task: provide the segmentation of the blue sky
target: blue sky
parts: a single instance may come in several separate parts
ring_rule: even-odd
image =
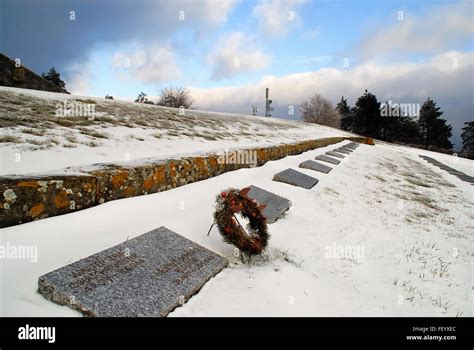
[[[265,0],[261,1],[207,0],[162,1],[140,0],[99,1],[85,0],[0,0],[0,51],[13,58],[20,58],[23,64],[37,72],[43,72],[53,65],[60,71],[70,92],[96,96],[112,95],[119,98],[132,99],[142,90],[153,96],[166,86],[186,86],[192,91],[198,108],[232,112],[249,113],[251,104],[258,104],[263,112],[262,89],[269,86],[275,105],[275,117],[298,118],[287,113],[289,104],[297,106],[313,92],[319,92],[335,102],[344,94],[352,105],[367,87],[380,98],[401,102],[423,102],[429,95],[437,101],[456,130],[455,143],[459,143],[459,129],[465,121],[472,120],[472,102],[460,102],[460,98],[472,99],[472,81],[465,79],[473,76],[473,1],[369,1],[347,0],[333,1]],[[71,20],[69,11],[74,11],[75,19]]]

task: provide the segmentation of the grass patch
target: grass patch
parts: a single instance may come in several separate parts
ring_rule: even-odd
[[[100,146],[100,144],[93,141],[85,143],[83,143],[83,144],[89,147],[95,148],[96,147]]]
[[[406,178],[406,181],[411,184],[417,186],[428,188],[432,188],[434,186],[432,186],[426,182],[420,180],[420,179],[412,177],[408,177],[410,178]]]
[[[76,143],[78,142],[77,138],[73,135],[71,134],[69,134],[65,136],[65,138],[68,142],[72,143]]]
[[[30,134],[36,136],[44,136],[46,134],[46,130],[42,129],[38,129],[28,128],[26,129],[22,129],[21,132],[26,134]]]
[[[97,131],[84,128],[81,128],[80,131],[81,134],[96,138],[104,139],[108,139],[108,135],[98,132]]]
[[[48,144],[48,142],[43,140],[27,139],[26,138],[26,142],[33,145],[40,146],[44,146]]]
[[[23,141],[18,137],[10,135],[3,135],[1,136],[0,137],[0,143],[20,143]]]
[[[49,138],[45,141],[47,141],[47,143],[52,144],[59,145],[60,143],[57,139],[53,138]]]
[[[86,104],[96,104],[96,101],[91,99],[77,99],[75,100]]]

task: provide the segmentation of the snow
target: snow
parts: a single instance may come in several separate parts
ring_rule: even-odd
[[[39,122],[45,122],[44,117],[32,114],[30,109],[16,103],[10,106],[15,112],[15,117],[28,116],[38,121],[33,127],[43,130],[44,135],[38,136],[28,133],[25,126],[3,127],[1,133],[5,136],[20,137],[21,143],[0,143],[0,175],[23,174],[51,172],[57,174],[64,172],[63,168],[86,166],[96,163],[126,162],[148,158],[159,159],[224,151],[239,148],[262,147],[285,143],[293,143],[305,140],[338,136],[355,136],[341,130],[325,126],[281,119],[189,110],[182,117],[177,109],[145,105],[131,102],[14,88],[0,87],[0,92],[14,100],[36,106],[44,103],[55,107],[55,102],[83,100],[90,100],[96,103],[96,112],[102,117],[109,117],[115,120],[137,122],[141,119],[152,124],[148,128],[136,123],[129,127],[101,121],[99,117],[92,126],[63,127],[50,122],[39,128]],[[101,112],[107,108],[116,110],[115,115]],[[5,114],[12,113],[7,106],[0,106],[0,111],[5,107]],[[93,131],[104,135],[104,137],[93,137]],[[49,143],[52,138],[56,143]],[[37,97],[41,100],[31,100]]]
[[[472,267],[474,220],[473,186],[418,158],[420,150],[383,144],[373,146],[361,145],[328,174],[321,174],[305,169],[298,169],[321,180],[313,189],[309,190],[271,181],[274,174],[289,167],[296,169],[300,163],[341,145],[338,144],[269,162],[262,167],[239,170],[156,194],[113,201],[90,209],[3,229],[0,234],[0,244],[38,246],[38,262],[8,258],[1,263],[0,316],[81,316],[77,312],[46,300],[36,292],[38,276],[163,225],[229,259],[231,265],[213,278],[183,306],[176,309],[170,316],[466,316],[472,316]],[[211,224],[215,194],[228,187],[246,187],[250,183],[291,200],[292,206],[284,217],[268,227],[271,237],[268,253],[250,263],[243,263],[234,256],[233,246],[225,244],[215,228],[206,236]],[[359,255],[331,256],[333,247],[354,248]],[[464,164],[472,168],[471,161]]]
[[[378,142],[383,143],[387,148],[397,150],[404,153],[409,154],[416,153],[419,155],[423,155],[428,156],[441,162],[448,166],[449,166],[466,174],[474,177],[474,165],[473,161],[468,159],[456,156],[457,154],[453,155],[440,153],[426,150],[422,149],[417,149],[399,145],[395,145],[385,142]],[[425,164],[429,164],[427,161]]]

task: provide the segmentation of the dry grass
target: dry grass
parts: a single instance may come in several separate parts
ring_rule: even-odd
[[[49,143],[45,140],[28,139],[26,139],[26,142],[33,145],[39,146],[43,146],[43,145],[45,146]]]
[[[97,131],[86,128],[81,128],[79,129],[81,134],[89,136],[95,138],[107,139],[110,137],[106,134],[104,134]]]
[[[20,143],[23,141],[18,137],[10,135],[0,135],[0,143]]]
[[[44,129],[39,129],[25,128],[27,129],[22,129],[21,132],[26,134],[30,134],[36,136],[43,136],[48,132]]]
[[[269,134],[261,131],[262,127],[268,128],[269,132],[302,128],[304,124],[300,123],[277,123],[260,118],[256,118],[251,121],[232,117],[227,118],[217,117],[211,114],[206,114],[187,110],[182,114],[175,110],[153,105],[123,103],[119,101],[95,101],[91,99],[75,99],[71,96],[68,101],[91,104],[95,104],[95,110],[97,115],[92,118],[85,116],[56,116],[56,106],[63,101],[45,100],[31,96],[5,91],[0,95],[0,127],[12,127],[25,126],[22,132],[36,136],[47,137],[47,131],[60,127],[68,128],[72,133],[77,132],[95,138],[101,139],[109,138],[106,134],[92,131],[87,129],[109,128],[118,127],[149,129],[153,131],[160,130],[160,137],[182,137],[199,138],[209,141],[214,141],[224,139],[235,140],[242,137],[249,137],[258,139],[267,137]],[[229,132],[229,127],[238,130],[235,135]],[[69,142],[76,143],[77,139]]]

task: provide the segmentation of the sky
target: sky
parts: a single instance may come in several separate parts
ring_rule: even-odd
[[[453,144],[460,146],[460,130],[465,122],[473,120],[474,98],[474,0],[451,1],[417,0],[396,1],[356,0],[184,0],[180,1],[122,0],[0,0],[0,51],[12,58],[19,58],[22,64],[40,74],[53,66],[59,71],[70,93],[103,97],[108,94],[121,99],[132,100],[142,91],[153,97],[158,96],[162,88],[172,86],[187,87],[195,101],[195,109],[251,114],[253,104],[258,107],[258,115],[264,115],[265,87],[269,88],[276,118],[300,119],[300,104],[316,92],[337,103],[344,95],[351,106],[367,88],[382,101],[422,104],[430,96],[444,112],[443,116],[453,127]]]

